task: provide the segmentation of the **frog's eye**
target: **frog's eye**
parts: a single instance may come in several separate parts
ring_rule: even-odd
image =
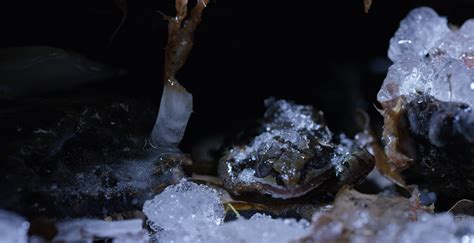
[[[273,167],[271,162],[267,160],[263,161],[258,161],[255,166],[255,176],[261,178],[263,178],[273,173],[274,173]]]

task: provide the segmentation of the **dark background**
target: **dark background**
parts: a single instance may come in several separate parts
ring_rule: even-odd
[[[253,120],[261,115],[264,109],[262,100],[271,96],[290,99],[301,103],[314,105],[325,112],[330,128],[351,133],[355,130],[352,120],[354,109],[359,108],[367,110],[380,128],[380,118],[373,107],[376,95],[390,63],[386,56],[389,40],[408,11],[418,6],[431,6],[441,15],[447,16],[450,22],[458,25],[474,14],[474,4],[466,0],[411,1],[391,0],[375,0],[368,14],[363,12],[363,0],[339,1],[251,1],[217,0],[211,2],[205,11],[202,24],[195,35],[195,46],[187,63],[178,75],[178,79],[194,96],[194,111],[184,142],[185,148],[205,135],[227,131],[246,120]],[[161,97],[163,58],[167,35],[167,24],[157,12],[159,10],[170,15],[174,15],[174,0],[128,0],[128,17],[123,27],[109,46],[109,39],[121,20],[122,13],[112,0],[57,0],[53,1],[17,0],[13,1],[2,1],[0,8],[0,47],[31,45],[47,45],[74,50],[94,60],[128,70],[129,74],[121,79],[109,80],[81,88],[83,92],[101,95],[101,92],[147,99],[155,103],[157,108]],[[58,95],[57,93],[46,93],[41,96]]]

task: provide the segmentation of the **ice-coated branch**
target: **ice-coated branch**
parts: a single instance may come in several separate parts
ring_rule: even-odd
[[[210,0],[199,0],[193,9],[188,19],[186,19],[187,15],[187,0],[176,0],[176,9],[177,13],[176,17],[172,17],[164,16],[168,23],[168,42],[166,47],[164,77],[164,88],[159,111],[154,127],[151,134],[151,144],[156,147],[177,148],[183,136],[193,108],[192,95],[175,79],[175,74],[185,63],[193,45],[193,35],[198,25],[201,21],[202,12]]]

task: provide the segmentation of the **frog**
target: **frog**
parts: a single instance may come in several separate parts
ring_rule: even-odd
[[[359,145],[343,134],[335,135],[326,124],[323,112],[315,109],[308,105],[300,105],[281,99],[269,98],[264,101],[266,109],[261,123],[255,136],[245,142],[231,146],[224,154],[219,161],[218,173],[223,182],[224,187],[234,194],[256,193],[268,195],[274,198],[285,199],[300,197],[312,191],[329,192],[335,192],[344,185],[358,182],[368,174],[374,167],[374,158],[364,147]]]

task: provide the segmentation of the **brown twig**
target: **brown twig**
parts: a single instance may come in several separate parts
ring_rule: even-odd
[[[176,72],[184,65],[193,46],[193,36],[195,31],[201,20],[202,12],[210,0],[199,0],[198,2],[191,12],[189,19],[185,20],[187,16],[187,0],[176,0],[176,8],[177,14],[174,18],[165,16],[165,19],[169,22],[168,27],[168,41],[165,56],[165,64],[164,81],[171,85],[176,81],[174,77]]]

